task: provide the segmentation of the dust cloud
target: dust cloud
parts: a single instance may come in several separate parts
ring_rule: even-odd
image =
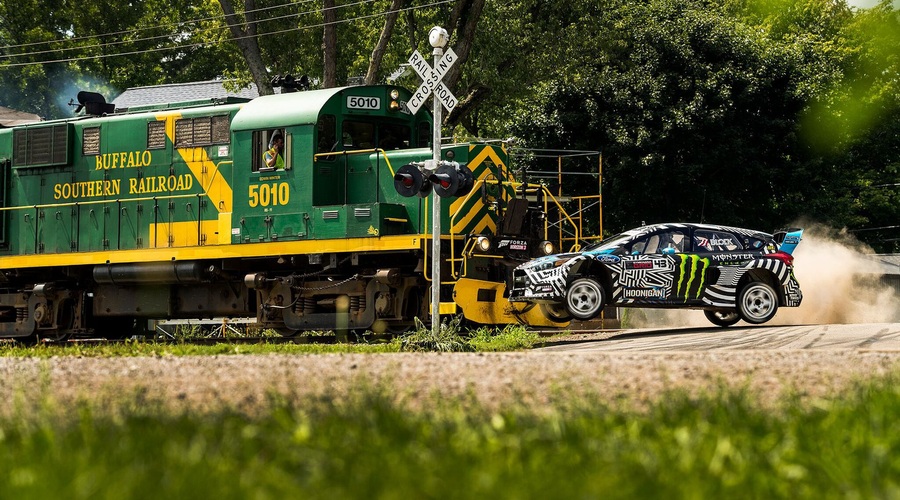
[[[781,308],[769,325],[792,325],[900,322],[900,296],[894,288],[880,281],[878,262],[870,257],[872,250],[844,231],[837,231],[822,225],[801,223],[796,226],[805,228],[802,241],[795,251],[794,272],[804,296],[801,306],[797,308]],[[700,310],[620,309],[624,313],[622,325],[629,328],[662,327],[712,326]]]

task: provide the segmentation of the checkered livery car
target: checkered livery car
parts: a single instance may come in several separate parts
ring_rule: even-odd
[[[793,272],[793,252],[799,243],[804,230],[793,227],[773,234],[719,225],[670,223],[640,227],[607,239],[576,253],[557,254],[536,259],[515,268],[509,301],[537,303],[548,318],[562,322],[572,319],[588,320],[598,316],[605,306],[703,309],[709,321],[720,326],[730,326],[741,320],[755,324],[765,323],[774,317],[779,307],[795,307],[801,305],[802,293]]]

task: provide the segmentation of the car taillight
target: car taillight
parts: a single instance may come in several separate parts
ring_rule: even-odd
[[[766,255],[766,257],[776,259],[782,262],[788,266],[792,266],[794,259],[792,255],[782,251],[778,251],[771,254]]]

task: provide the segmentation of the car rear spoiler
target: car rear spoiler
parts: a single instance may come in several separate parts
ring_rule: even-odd
[[[777,231],[773,234],[778,250],[785,253],[790,254],[794,251],[799,244],[802,238],[803,230],[802,228],[785,228]]]

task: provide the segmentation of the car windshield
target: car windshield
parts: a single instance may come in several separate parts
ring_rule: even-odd
[[[634,236],[633,231],[616,235],[588,246],[582,251],[589,251],[594,252],[615,249],[631,239]]]

